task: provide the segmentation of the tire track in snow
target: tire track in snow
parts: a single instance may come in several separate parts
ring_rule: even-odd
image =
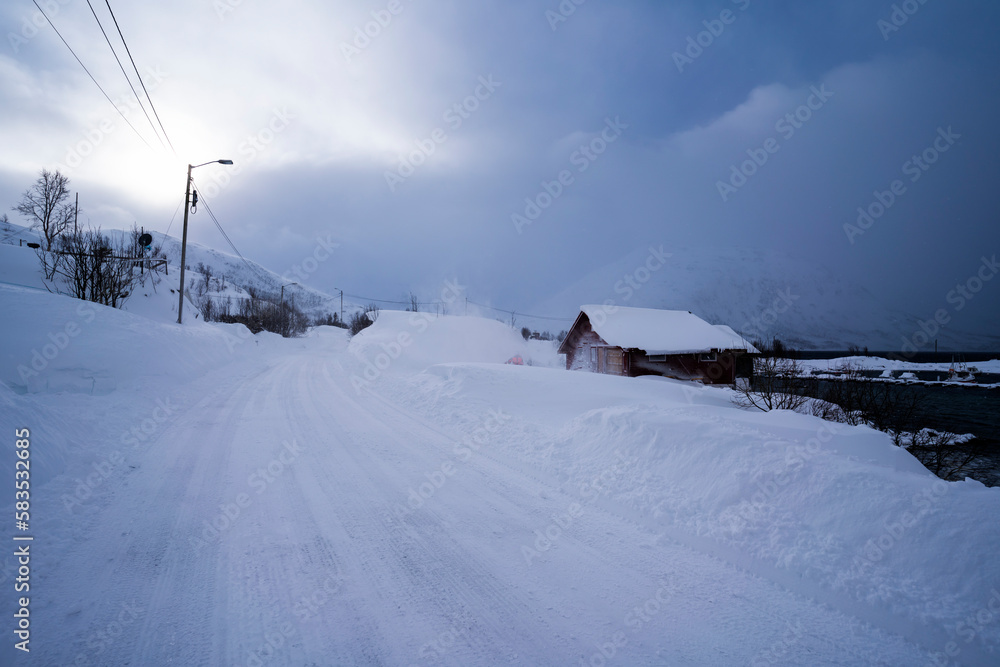
[[[384,415],[376,415],[349,395],[345,388],[326,375],[324,385],[313,376],[313,385],[308,394],[312,399],[315,418],[332,428],[349,417],[352,429],[345,431],[345,451],[359,473],[349,477],[364,480],[367,488],[347,500],[352,512],[364,517],[354,524],[360,531],[353,537],[364,540],[364,532],[377,524],[381,532],[369,558],[361,558],[362,565],[370,565],[377,558],[379,567],[365,567],[365,576],[376,580],[390,578],[396,589],[406,594],[405,607],[424,611],[429,605],[436,610],[436,628],[431,632],[418,633],[401,659],[416,662],[421,644],[458,625],[460,631],[490,646],[479,648],[494,656],[516,655],[511,649],[538,628],[525,627],[513,634],[510,625],[527,614],[526,604],[510,602],[516,592],[496,580],[495,575],[480,563],[481,554],[460,547],[444,528],[446,522],[439,514],[425,513],[425,530],[434,532],[431,538],[409,526],[389,519],[393,501],[402,496],[402,486],[412,483],[412,471],[425,469],[438,462],[436,452],[428,459],[427,444],[414,442],[411,433],[387,426]],[[398,451],[396,461],[387,461],[389,448],[378,446],[378,442],[393,442]],[[489,609],[491,618],[481,618],[483,609]],[[493,639],[493,635],[506,638],[498,644]],[[369,501],[378,498],[383,500],[382,506]],[[402,466],[399,457],[408,458]]]
[[[67,559],[47,586],[75,594],[58,602],[68,618],[90,619],[87,627],[77,628],[71,642],[41,642],[41,653],[55,664],[72,664],[80,654],[94,662],[108,664],[168,664],[188,660],[187,664],[197,664],[212,654],[212,644],[225,625],[212,622],[214,574],[191,556],[185,535],[192,527],[203,504],[211,504],[221,493],[217,472],[226,468],[231,442],[226,439],[242,416],[238,411],[223,408],[229,419],[209,425],[202,420],[204,412],[220,406],[232,408],[246,401],[245,392],[235,381],[222,387],[214,386],[207,396],[155,434],[131,473],[109,488],[100,511],[91,517],[87,540],[80,550],[88,554],[86,562]],[[93,640],[95,630],[111,627],[123,606],[134,603],[141,611],[130,630],[99,644]],[[205,448],[199,440],[188,436],[194,431],[205,433],[209,440],[222,445]],[[178,594],[177,583],[189,582],[189,588]],[[95,573],[90,566],[97,562],[104,566]]]

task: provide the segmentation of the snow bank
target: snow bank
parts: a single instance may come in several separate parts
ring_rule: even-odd
[[[193,318],[180,325],[158,321],[129,312],[42,291],[0,284],[0,311],[5,319],[0,350],[0,403],[6,423],[33,424],[40,442],[47,443],[33,455],[32,480],[40,484],[61,471],[68,458],[102,448],[110,433],[127,433],[127,426],[141,423],[156,411],[158,405],[176,406],[181,388],[228,363],[260,355],[266,338],[252,335],[243,325],[207,324]],[[158,311],[155,303],[144,309],[161,312],[170,292],[162,289],[153,300],[162,302]],[[0,477],[12,472],[13,457],[0,460]],[[137,295],[133,302],[142,305],[144,297]]]
[[[354,337],[348,348],[356,362],[350,370],[358,377],[358,383],[374,382],[385,373],[400,374],[417,373],[435,364],[458,362],[477,362],[503,364],[514,356],[521,356],[526,365],[563,366],[554,343],[549,341],[525,341],[521,335],[508,326],[497,321],[473,316],[438,316],[434,314],[393,311],[381,311],[375,323]]]
[[[641,522],[659,534],[766,577],[837,608],[850,609],[861,600],[878,618],[903,617],[913,624],[952,629],[985,606],[990,595],[988,584],[1000,581],[1000,535],[994,519],[1000,512],[1000,489],[988,489],[977,482],[947,483],[933,476],[909,453],[892,445],[887,436],[870,428],[846,426],[787,411],[764,413],[743,411],[731,404],[731,391],[658,378],[624,378],[540,368],[523,368],[471,362],[496,361],[513,351],[515,341],[498,329],[489,349],[470,348],[469,336],[479,322],[440,326],[406,359],[409,371],[424,363],[438,363],[423,371],[377,387],[380,393],[421,413],[432,424],[446,424],[456,439],[476,443],[476,451],[530,474],[547,477],[584,506],[594,504]],[[351,344],[355,351],[375,352],[409,328],[406,318],[393,316]],[[1000,642],[1000,627],[994,623],[973,634],[980,646],[991,647]],[[503,414],[489,430],[482,427],[487,414]]]

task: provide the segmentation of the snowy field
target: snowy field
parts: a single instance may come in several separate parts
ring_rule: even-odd
[[[653,378],[630,379],[564,371],[553,347],[488,319],[383,311],[375,325],[350,341],[343,330],[324,327],[292,340],[192,319],[179,327],[167,288],[134,296],[126,313],[10,284],[0,285],[2,360],[0,367],[0,415],[4,431],[0,475],[8,547],[0,561],[0,607],[6,620],[0,662],[5,665],[995,665],[1000,663],[1000,492],[972,481],[945,484],[878,432],[787,412],[755,413],[733,407],[728,390]],[[15,427],[31,431],[31,529],[23,534],[14,528]],[[30,593],[14,593],[17,569],[12,536],[30,534]],[[30,654],[15,650],[14,613],[30,594]],[[532,365],[504,365],[515,354]]]

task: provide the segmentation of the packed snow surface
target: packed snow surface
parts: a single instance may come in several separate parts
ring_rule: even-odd
[[[10,546],[0,558],[0,611],[5,621],[0,663],[34,665],[899,665],[1000,664],[1000,492],[972,481],[945,484],[876,430],[832,424],[792,412],[753,413],[733,407],[729,390],[655,378],[630,379],[562,370],[551,343],[528,341],[495,320],[387,311],[353,340],[341,330],[321,326],[298,340],[251,334],[242,327],[146,318],[138,295],[132,312],[117,311],[24,287],[0,285],[0,412],[5,434],[0,470],[8,535],[13,535],[14,428],[31,429],[30,593],[14,593],[18,565]],[[13,616],[19,595],[30,596],[30,655],[14,649]],[[505,365],[516,354],[534,365]]]

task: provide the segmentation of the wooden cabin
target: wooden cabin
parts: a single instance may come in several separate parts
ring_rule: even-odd
[[[566,354],[566,370],[579,370],[631,377],[646,375],[658,375],[675,379],[700,381],[706,384],[732,384],[748,358],[740,358],[759,351],[728,326],[710,324],[688,311],[666,310],[598,305],[584,305],[560,347],[559,353]]]

